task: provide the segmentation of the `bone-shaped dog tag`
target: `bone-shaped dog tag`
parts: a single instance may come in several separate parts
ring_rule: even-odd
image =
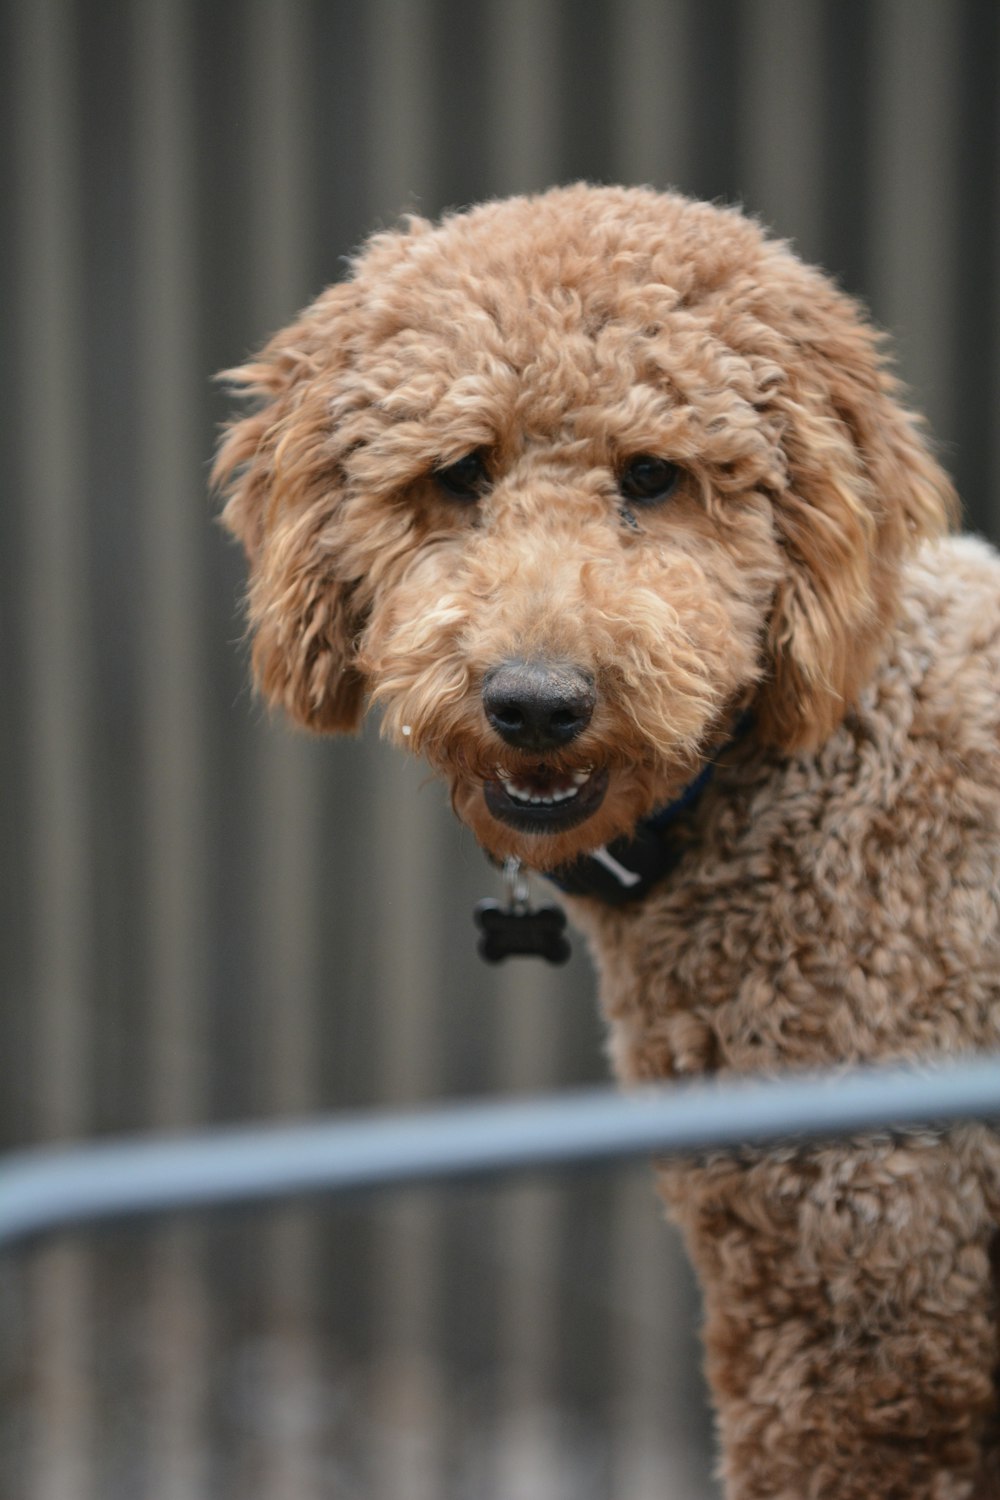
[[[571,946],[565,934],[566,915],[559,907],[550,905],[522,910],[507,910],[494,900],[482,900],[475,907],[475,921],[481,932],[477,947],[480,955],[487,962],[498,963],[511,956],[536,956],[556,965],[565,963],[571,957]]]
[[[494,900],[480,900],[475,909],[475,922],[481,933],[478,945],[478,953],[487,962],[498,963],[511,956],[536,956],[556,965],[565,963],[571,955],[571,946],[565,934],[566,918],[562,909],[551,904],[532,909],[528,897],[528,887],[520,875],[520,862],[515,859],[507,859],[503,871],[508,897],[506,908]]]

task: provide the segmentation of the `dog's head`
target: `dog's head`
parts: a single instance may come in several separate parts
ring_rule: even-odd
[[[230,426],[215,472],[230,493],[223,518],[248,551],[254,672],[265,697],[317,731],[355,728],[368,698],[381,706],[385,731],[447,775],[457,811],[489,851],[548,869],[626,832],[685,785],[748,706],[758,736],[788,752],[818,744],[837,724],[867,678],[896,604],[900,562],[919,540],[945,528],[955,505],[950,487],[902,405],[876,336],[851,300],[740,214],[652,191],[579,187],[486,205],[433,226],[419,219],[373,239],[339,283],[229,379],[259,401],[255,412]]]

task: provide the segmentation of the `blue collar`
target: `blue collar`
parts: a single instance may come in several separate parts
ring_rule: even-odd
[[[729,741],[717,750],[679,797],[640,822],[632,836],[617,839],[549,873],[547,877],[565,894],[595,898],[611,906],[619,906],[640,900],[679,864],[685,847],[665,836],[675,823],[694,808],[715,775],[717,755],[741,739],[751,724],[751,714],[747,712],[740,717]]]

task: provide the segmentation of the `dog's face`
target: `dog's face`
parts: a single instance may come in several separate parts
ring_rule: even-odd
[[[224,518],[248,549],[255,670],[265,694],[314,729],[354,727],[367,697],[381,706],[385,730],[449,778],[455,808],[489,852],[548,869],[624,833],[681,790],[749,706],[759,735],[790,750],[819,741],[837,722],[865,678],[894,604],[899,561],[909,545],[944,526],[951,492],[899,404],[872,335],[849,300],[738,214],[646,191],[576,187],[377,237],[356,262],[352,279],[332,289],[234,378],[265,403],[230,429],[216,467],[232,489]]]

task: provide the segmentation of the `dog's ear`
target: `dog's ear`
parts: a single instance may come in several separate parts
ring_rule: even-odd
[[[250,571],[247,605],[255,682],[265,698],[308,729],[346,732],[357,728],[364,709],[365,683],[355,664],[355,643],[362,624],[353,580],[343,574],[341,436],[334,429],[333,406],[343,387],[355,293],[350,282],[331,287],[293,324],[272,339],[256,359],[219,377],[256,403],[256,410],[226,428],[213,470],[213,483],[227,494],[222,523],[244,544]]]
[[[788,565],[774,601],[768,640],[770,671],[758,701],[759,732],[771,743],[789,751],[814,748],[835,728],[869,677],[879,645],[898,608],[901,563],[921,540],[941,534],[958,519],[958,503],[951,483],[928,449],[919,420],[902,405],[900,386],[888,367],[880,338],[854,301],[821,276],[775,245],[775,282],[763,317],[779,341],[768,350],[785,374],[761,402],[777,418],[788,481],[775,497],[775,519]]]

